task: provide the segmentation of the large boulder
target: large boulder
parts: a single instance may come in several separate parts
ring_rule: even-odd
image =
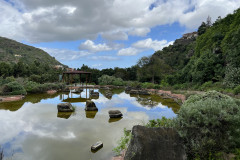
[[[88,111],[98,111],[98,109],[93,101],[89,100],[87,100],[86,103],[85,110]]]
[[[175,129],[171,128],[149,128],[142,126],[137,125],[133,127],[132,132],[132,138],[128,147],[124,160],[178,160],[184,160],[186,159],[186,155],[182,141],[179,136]]]
[[[58,111],[59,112],[73,112],[74,110],[71,104],[72,103],[60,103],[57,105]]]
[[[109,117],[112,118],[119,118],[123,116],[121,112],[118,110],[111,110],[107,113],[109,113]]]

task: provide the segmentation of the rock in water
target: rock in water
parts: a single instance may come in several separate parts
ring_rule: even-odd
[[[96,151],[103,147],[103,143],[100,141],[91,146],[91,150]]]
[[[86,104],[85,110],[88,111],[98,111],[98,109],[93,101],[89,100],[88,101],[87,99]]]
[[[57,105],[58,111],[59,112],[73,112],[74,111],[72,106],[71,103],[60,103]]]
[[[107,113],[109,113],[109,117],[112,118],[119,118],[123,116],[121,112],[118,110],[111,110]]]
[[[132,138],[128,147],[124,160],[178,160],[184,160],[186,159],[186,155],[183,144],[178,134],[175,129],[171,128],[149,128],[142,126],[137,125],[133,127],[132,132]]]

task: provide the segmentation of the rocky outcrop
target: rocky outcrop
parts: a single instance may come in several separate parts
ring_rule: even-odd
[[[85,110],[88,111],[98,111],[98,109],[93,101],[89,100],[87,100],[86,103]]]
[[[73,112],[74,110],[71,104],[72,103],[60,103],[57,105],[58,111],[59,112]]]
[[[186,158],[186,154],[181,140],[178,134],[175,129],[171,128],[149,128],[142,126],[137,125],[133,127],[132,132],[132,138],[128,147],[124,160],[185,160]]]
[[[109,113],[109,117],[112,118],[119,118],[123,116],[121,112],[118,110],[111,110],[107,113]]]

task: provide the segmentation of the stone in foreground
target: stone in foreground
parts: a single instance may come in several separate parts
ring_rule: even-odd
[[[87,100],[86,103],[85,110],[88,111],[98,111],[98,109],[93,101],[89,100]]]
[[[94,151],[96,151],[103,147],[103,143],[100,141],[91,146],[91,150]]]
[[[111,110],[107,113],[109,113],[109,117],[112,118],[119,118],[123,116],[121,112],[118,110]]]
[[[57,105],[58,111],[59,112],[73,112],[74,110],[71,104],[72,103],[60,103]]]
[[[186,155],[182,141],[179,136],[175,129],[171,128],[161,128],[163,127],[155,128],[149,128],[142,126],[137,125],[133,127],[132,132],[132,138],[128,147],[124,160],[184,160],[186,159]]]

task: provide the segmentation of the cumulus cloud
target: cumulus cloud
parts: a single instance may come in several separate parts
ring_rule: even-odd
[[[138,41],[136,43],[132,44],[133,47],[141,49],[153,49],[154,51],[161,50],[165,47],[170,46],[168,45],[173,44],[173,41],[169,42],[168,42],[165,40],[157,41],[159,40],[153,40],[150,38],[147,39]]]
[[[213,21],[219,16],[223,17],[240,6],[240,0],[196,0],[192,1],[186,0],[137,0],[139,1],[131,0],[124,1],[120,0],[80,0],[82,1],[70,0],[67,1],[63,0],[35,0],[12,0],[10,1],[16,5],[12,5],[6,1],[0,1],[0,8],[1,19],[0,24],[1,28],[0,35],[20,40],[27,40],[31,42],[67,41],[71,40],[88,39],[92,40],[101,34],[104,38],[111,40],[127,40],[127,35],[125,34],[140,36],[144,36],[149,32],[150,28],[161,25],[177,22],[190,29],[196,29],[206,18],[209,14],[211,16]]]
[[[44,47],[40,48],[45,51],[55,58],[60,61],[65,60],[76,60],[82,57],[88,56],[92,54],[92,53],[84,51],[76,51],[67,49],[63,49],[49,48],[42,48]]]
[[[106,60],[111,61],[120,59],[118,57],[110,56],[90,56],[92,57],[88,57],[88,59],[95,60]]]
[[[92,41],[91,40],[87,40],[79,46],[79,49],[91,51],[89,52],[94,52],[109,51],[113,49],[104,43],[102,44],[96,44]]]
[[[130,48],[124,48],[118,51],[117,55],[120,56],[133,56],[138,54],[139,52],[140,54],[140,50],[137,49],[132,47],[128,47]]]
[[[111,40],[128,40],[128,36],[125,32],[121,31],[116,31],[118,32],[109,32],[103,33],[101,34],[104,39]]]
[[[160,50],[164,49],[163,48],[173,44],[174,41],[167,42],[166,40],[160,40],[162,41],[154,40],[153,40],[150,38],[147,39],[138,41],[132,44],[131,46],[132,47],[124,48],[118,51],[117,55],[120,56],[133,56],[138,54],[143,51],[151,49],[155,51]]]
[[[142,36],[142,37],[147,35],[147,33],[149,33],[151,31],[150,28],[135,28],[131,30],[127,33],[130,35],[137,36]]]

